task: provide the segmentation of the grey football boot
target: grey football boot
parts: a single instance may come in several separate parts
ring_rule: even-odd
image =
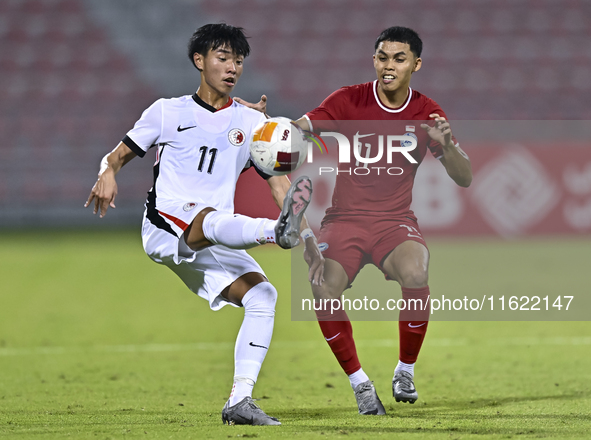
[[[414,404],[418,398],[418,394],[415,388],[413,380],[413,376],[409,373],[405,371],[401,371],[397,373],[396,372],[392,384],[393,396],[397,402],[408,402]]]
[[[306,176],[301,176],[292,183],[285,197],[281,214],[275,227],[275,236],[277,244],[284,249],[289,249],[299,245],[300,224],[305,211],[310,203],[312,194],[312,182],[310,178]]]
[[[245,398],[233,406],[229,407],[229,399],[226,403],[222,411],[222,420],[224,424],[233,425],[281,425],[277,418],[268,416],[253,400],[250,396]]]
[[[386,413],[385,409],[379,398],[372,382],[368,380],[368,381],[362,383],[355,387],[354,391],[358,406],[359,414],[364,415],[385,415]]]

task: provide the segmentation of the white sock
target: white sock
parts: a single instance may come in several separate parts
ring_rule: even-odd
[[[234,376],[234,381],[232,389],[229,400],[229,406],[232,406],[241,401],[246,397],[252,397],[252,392],[255,382],[251,379]]]
[[[252,389],[257,378],[271,341],[274,323],[275,306],[277,298],[277,291],[270,282],[262,282],[250,289],[242,299],[242,303],[245,309],[244,319],[236,340],[235,355],[234,387],[230,399],[230,406],[234,405],[248,396],[252,396]],[[244,379],[250,380],[253,384],[247,388],[249,382]]]
[[[399,360],[399,361],[395,369],[394,374],[395,374],[401,371],[406,371],[414,377],[414,363],[412,364],[408,364],[404,363]]]
[[[263,218],[253,218],[237,214],[220,211],[212,211],[205,216],[203,221],[202,228],[204,236],[211,242],[215,244],[220,244],[235,249],[247,249],[261,244],[270,243],[275,243],[275,233],[274,229],[276,221]]]
[[[369,378],[362,368],[359,369],[359,370],[353,373],[348,376],[352,387],[354,389],[360,384],[369,380]]]

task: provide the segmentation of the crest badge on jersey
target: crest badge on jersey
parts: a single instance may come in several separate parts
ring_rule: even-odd
[[[187,212],[195,208],[196,207],[196,203],[195,203],[189,202],[191,203],[187,203],[183,206],[183,210],[186,212]]]
[[[407,137],[414,138],[418,143],[418,138],[415,133],[409,132],[408,132],[403,135]],[[411,147],[412,145],[412,143],[408,141],[404,140],[401,140],[400,142],[402,147]]]
[[[322,252],[323,252],[328,249],[329,246],[328,243],[324,242],[318,244],[318,249]]]
[[[231,144],[235,146],[240,146],[244,144],[246,140],[246,138],[245,134],[241,129],[235,128],[231,130],[230,130],[228,134],[228,138]]]

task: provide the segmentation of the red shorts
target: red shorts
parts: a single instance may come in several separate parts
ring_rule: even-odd
[[[364,215],[329,215],[323,220],[318,239],[320,249],[324,257],[334,260],[341,264],[349,279],[349,283],[352,283],[362,267],[369,263],[373,263],[377,267],[388,277],[383,268],[383,263],[386,258],[397,246],[406,241],[416,241],[427,247],[419,228],[416,217],[410,214],[397,217],[379,217]]]

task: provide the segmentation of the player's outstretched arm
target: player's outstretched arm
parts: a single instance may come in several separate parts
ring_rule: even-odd
[[[321,285],[324,280],[324,258],[319,250],[316,238],[310,231],[311,235],[304,240],[305,249],[304,252],[304,258],[309,267],[309,280],[312,284]],[[283,201],[290,187],[290,182],[287,176],[272,176],[267,181],[271,189],[272,195],[278,207],[281,209],[283,205]],[[304,214],[302,221],[300,230],[304,231],[310,228]]]
[[[241,104],[265,114],[265,116],[269,117],[266,112],[267,108],[267,99],[266,95],[262,95],[260,100],[258,103],[254,104],[237,97],[232,98],[237,102]]]
[[[443,156],[440,160],[449,175],[459,186],[468,187],[472,181],[472,173],[470,160],[464,151],[458,146],[454,146],[450,123],[436,113],[428,115],[435,120],[435,125],[431,126],[427,124],[421,124],[421,126],[433,140],[441,144],[443,151]]]
[[[93,187],[84,207],[88,207],[94,199],[94,205],[93,214],[99,213],[100,218],[104,217],[109,206],[115,208],[114,202],[118,191],[115,176],[123,166],[137,155],[126,145],[121,141],[117,147],[103,158],[98,176],[98,180]]]
[[[294,122],[301,128],[306,131],[311,131],[309,122],[307,118],[306,117],[302,117]]]
[[[261,112],[265,114],[265,116],[269,117],[266,111],[267,109],[267,99],[266,95],[262,95],[261,99],[258,103],[254,104],[237,97],[234,98],[235,101],[245,106],[256,110]],[[311,131],[309,123],[306,117],[302,117],[294,122],[301,128],[307,131]]]

